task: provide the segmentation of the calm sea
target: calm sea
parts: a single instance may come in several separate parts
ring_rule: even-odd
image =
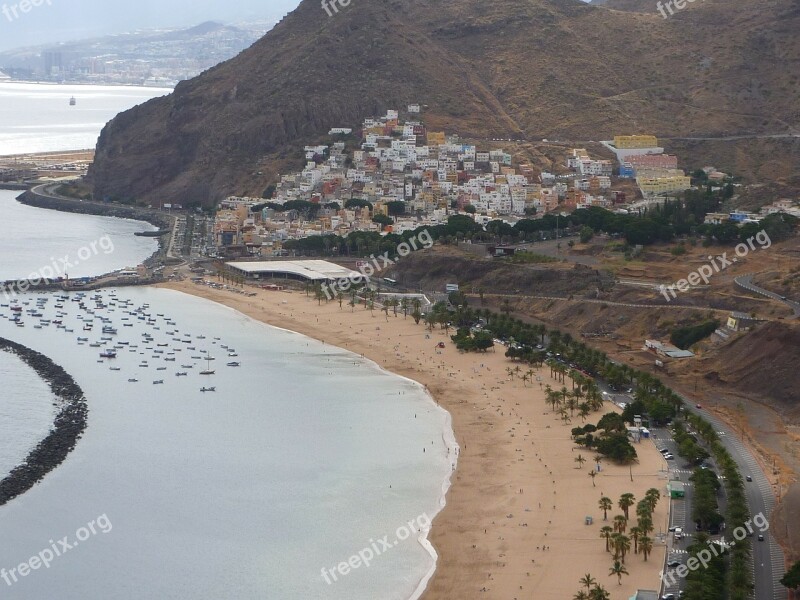
[[[221,305],[166,290],[135,288],[101,293],[94,316],[69,298],[58,308],[56,294],[23,295],[0,303],[33,307],[37,296],[48,297],[43,320],[62,319],[69,332],[27,314],[24,328],[9,322],[10,306],[0,306],[0,335],[41,351],[70,372],[86,393],[90,414],[86,433],[68,459],[29,492],[0,508],[0,569],[11,570],[65,538],[72,548],[10,584],[0,579],[3,597],[13,599],[109,600],[139,598],[217,600],[221,598],[292,600],[405,600],[414,596],[435,565],[434,553],[418,531],[409,535],[408,521],[425,522],[440,510],[453,466],[454,442],[449,418],[417,384],[383,371],[355,355],[293,333],[263,325]],[[73,256],[105,235],[114,242],[114,252],[100,251],[77,266],[71,276],[95,274],[137,264],[154,249],[154,241],[131,235],[149,225],[110,218],[66,214],[18,205],[12,193],[0,192],[4,232],[0,239],[0,280],[26,276],[51,263],[53,257]],[[45,384],[14,357],[0,353],[0,478],[15,466],[48,430],[53,415],[52,398]],[[385,548],[377,542],[385,537],[391,545],[371,562],[328,584],[321,573],[368,549]],[[101,364],[99,352],[114,344],[119,358]],[[102,334],[100,316],[109,319],[118,332],[114,337]],[[93,331],[84,331],[86,320],[96,318]],[[82,528],[94,519],[96,535]],[[203,376],[198,371],[211,367],[215,374]],[[9,133],[0,122],[0,137]],[[97,306],[87,295],[88,308]]]
[[[117,114],[152,98],[171,93],[170,89],[137,87],[30,84],[25,83],[0,83],[0,155],[83,149],[94,148],[101,130],[105,124]],[[70,106],[70,97],[75,97],[76,105]]]

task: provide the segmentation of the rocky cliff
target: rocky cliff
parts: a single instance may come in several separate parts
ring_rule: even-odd
[[[306,0],[249,50],[189,81],[182,82],[170,96],[154,99],[115,118],[102,130],[90,178],[97,198],[210,204],[230,193],[259,195],[281,170],[301,161],[300,146],[322,138],[331,126],[357,127],[363,118],[414,102],[426,105],[424,119],[429,126],[477,137],[588,140],[635,132],[651,132],[665,138],[798,133],[800,82],[798,78],[800,7],[794,0],[769,0],[755,4],[744,0],[710,0],[693,4],[666,20],[659,15],[615,10],[569,0],[357,0],[329,17],[316,0]],[[754,177],[766,161],[775,177],[789,176],[800,152],[800,139],[789,137],[758,139],[745,136],[718,166]],[[704,158],[703,140],[690,143],[691,151]]]

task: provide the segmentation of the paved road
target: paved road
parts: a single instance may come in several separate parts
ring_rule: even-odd
[[[765,474],[750,451],[730,428],[717,418],[705,411],[694,408],[694,404],[687,403],[691,411],[701,415],[715,427],[724,446],[736,462],[742,475],[752,477],[753,481],[745,483],[745,490],[751,517],[760,513],[769,519],[776,502],[773,490]],[[764,533],[765,541],[760,543],[755,537],[752,544],[754,572],[755,596],[756,600],[786,600],[788,591],[778,581],[784,575],[785,561],[783,552],[769,531]]]
[[[764,473],[750,451],[727,425],[703,409],[697,409],[691,399],[683,398],[687,410],[700,415],[713,425],[722,443],[736,462],[743,477],[750,476],[753,482],[745,482],[745,492],[751,517],[760,514],[769,519],[776,502],[773,489]],[[668,447],[676,458],[664,463],[669,469],[669,479],[678,479],[686,483],[686,494],[683,500],[672,501],[670,520],[670,526],[678,525],[690,535],[678,543],[668,539],[667,561],[677,560],[685,564],[687,557],[685,548],[692,543],[693,522],[691,518],[692,484],[688,481],[691,471],[684,468],[684,461],[680,458],[670,432],[665,429],[655,429],[653,441],[659,449]],[[785,560],[783,551],[769,531],[764,532],[765,541],[759,542],[757,538],[758,530],[754,525],[755,534],[752,538],[752,559],[755,600],[787,600],[787,591],[779,582],[785,571]],[[605,383],[598,381],[601,391],[605,392],[605,398],[616,402],[632,402],[633,398],[628,394],[617,393],[609,389]],[[682,580],[665,588],[664,593],[678,593],[682,585]],[[725,501],[722,497],[720,503],[721,508],[725,506]],[[727,540],[732,537],[733,531],[728,531]]]
[[[771,486],[760,466],[747,448],[729,427],[717,418],[687,402],[690,411],[702,416],[713,425],[719,436],[722,443],[736,462],[743,477],[750,476],[753,482],[745,482],[745,492],[751,517],[760,514],[769,519],[775,504],[775,497]],[[759,531],[755,523],[753,527],[755,534],[752,538],[752,560],[755,600],[786,600],[788,591],[778,582],[785,570],[784,553],[769,530],[764,532],[765,541],[759,542],[757,536]],[[685,563],[685,547],[691,544],[691,532],[695,529],[691,517],[692,484],[687,483],[685,499],[672,501],[671,525],[679,526],[690,532],[690,539],[676,543],[673,547],[669,560],[675,559]],[[655,442],[659,448],[667,447],[677,456],[677,450],[668,430],[657,429]],[[688,482],[691,471],[682,468],[683,461],[670,461],[670,477]],[[677,584],[666,587],[665,592],[677,593],[681,586]],[[731,541],[734,531],[726,531],[726,541]],[[721,500],[720,507],[725,506]]]
[[[770,291],[760,287],[752,282],[754,274],[745,274],[734,279],[736,283],[743,288],[751,292],[782,302],[788,306],[793,310],[795,317],[800,316],[800,303],[784,297],[779,294]]]
[[[693,306],[670,303],[658,304],[648,304],[626,303],[596,299],[590,299],[579,297],[571,298],[540,295],[512,294],[501,294],[485,293],[483,297],[491,297],[515,299],[526,298],[542,299],[564,301],[571,301],[585,303],[594,303],[612,306],[618,306],[634,308],[661,309],[681,309],[696,310],[706,312],[731,312],[727,310],[703,306]],[[479,297],[479,294],[467,293],[467,297]]]

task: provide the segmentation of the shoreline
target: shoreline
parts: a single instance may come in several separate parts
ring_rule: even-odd
[[[454,597],[509,598],[524,596],[566,597],[579,589],[578,578],[588,571],[610,589],[632,596],[637,589],[660,589],[659,572],[665,558],[665,544],[655,543],[649,562],[631,554],[627,564],[630,574],[620,586],[606,577],[611,560],[598,533],[602,517],[593,494],[617,497],[628,490],[640,498],[652,486],[663,492],[655,518],[657,530],[667,530],[669,503],[664,487],[663,458],[651,441],[636,445],[640,460],[629,469],[636,483],[628,482],[629,468],[603,464],[596,489],[588,479],[586,471],[575,467],[570,428],[559,423],[544,405],[542,388],[508,379],[504,367],[514,364],[500,353],[457,354],[444,331],[430,331],[399,314],[373,313],[361,307],[339,307],[336,302],[319,305],[299,292],[272,292],[259,290],[254,298],[183,281],[157,285],[219,303],[261,322],[317,339],[363,356],[385,370],[423,385],[437,404],[449,413],[456,442],[461,450],[440,510],[434,519],[427,540],[436,556],[432,572],[421,579],[413,599],[450,599]],[[542,382],[554,383],[545,369],[538,372]],[[584,525],[584,515],[596,519],[591,529]],[[433,346],[441,339],[448,347],[441,352]],[[543,505],[558,498],[552,509]],[[589,418],[594,421],[609,408]]]
[[[406,381],[414,385],[423,396],[427,397],[433,407],[443,412],[445,419],[445,427],[442,432],[443,441],[448,450],[448,460],[453,461],[453,470],[449,471],[441,486],[441,492],[438,499],[438,509],[432,517],[431,522],[446,506],[446,495],[452,484],[452,479],[458,462],[459,448],[452,422],[452,414],[438,403],[426,386],[413,379],[389,370],[375,360],[346,348],[335,346],[340,349],[350,353],[361,362],[378,371]],[[439,556],[429,537],[433,527],[421,532],[416,541],[431,556],[433,563],[431,567],[417,584],[413,593],[405,600],[420,600],[423,596],[430,580],[434,575],[437,567]],[[254,319],[268,327],[294,335],[301,336],[325,344],[324,340],[271,323]],[[239,315],[250,316],[227,304],[214,300],[202,298]],[[168,284],[159,284],[153,287],[158,287],[181,293],[187,293]]]
[[[45,355],[13,341],[0,337],[0,351],[7,352],[16,356],[35,371],[38,376],[47,384],[58,401],[61,405],[53,421],[53,428],[29,453],[25,460],[10,471],[8,475],[0,481],[0,507],[27,492],[65,461],[68,456],[74,449],[87,427],[88,406],[83,392],[71,375]]]
[[[24,192],[15,198],[16,201],[31,207],[62,212],[126,219],[148,224],[160,230],[169,230],[167,234],[153,237],[158,243],[158,248],[149,256],[142,261],[142,265],[149,266],[161,259],[166,264],[169,258],[168,253],[173,235],[176,217],[172,215],[165,215],[152,209],[125,206],[73,199],[64,197],[47,196],[34,190],[40,185],[27,188]],[[105,273],[95,277],[101,278],[110,275]]]

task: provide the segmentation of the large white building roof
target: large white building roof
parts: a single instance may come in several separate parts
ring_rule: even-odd
[[[360,272],[323,260],[298,260],[294,261],[287,260],[279,261],[227,262],[226,266],[252,276],[258,275],[273,276],[285,275],[315,281],[337,280],[349,278],[353,279],[363,277]]]

